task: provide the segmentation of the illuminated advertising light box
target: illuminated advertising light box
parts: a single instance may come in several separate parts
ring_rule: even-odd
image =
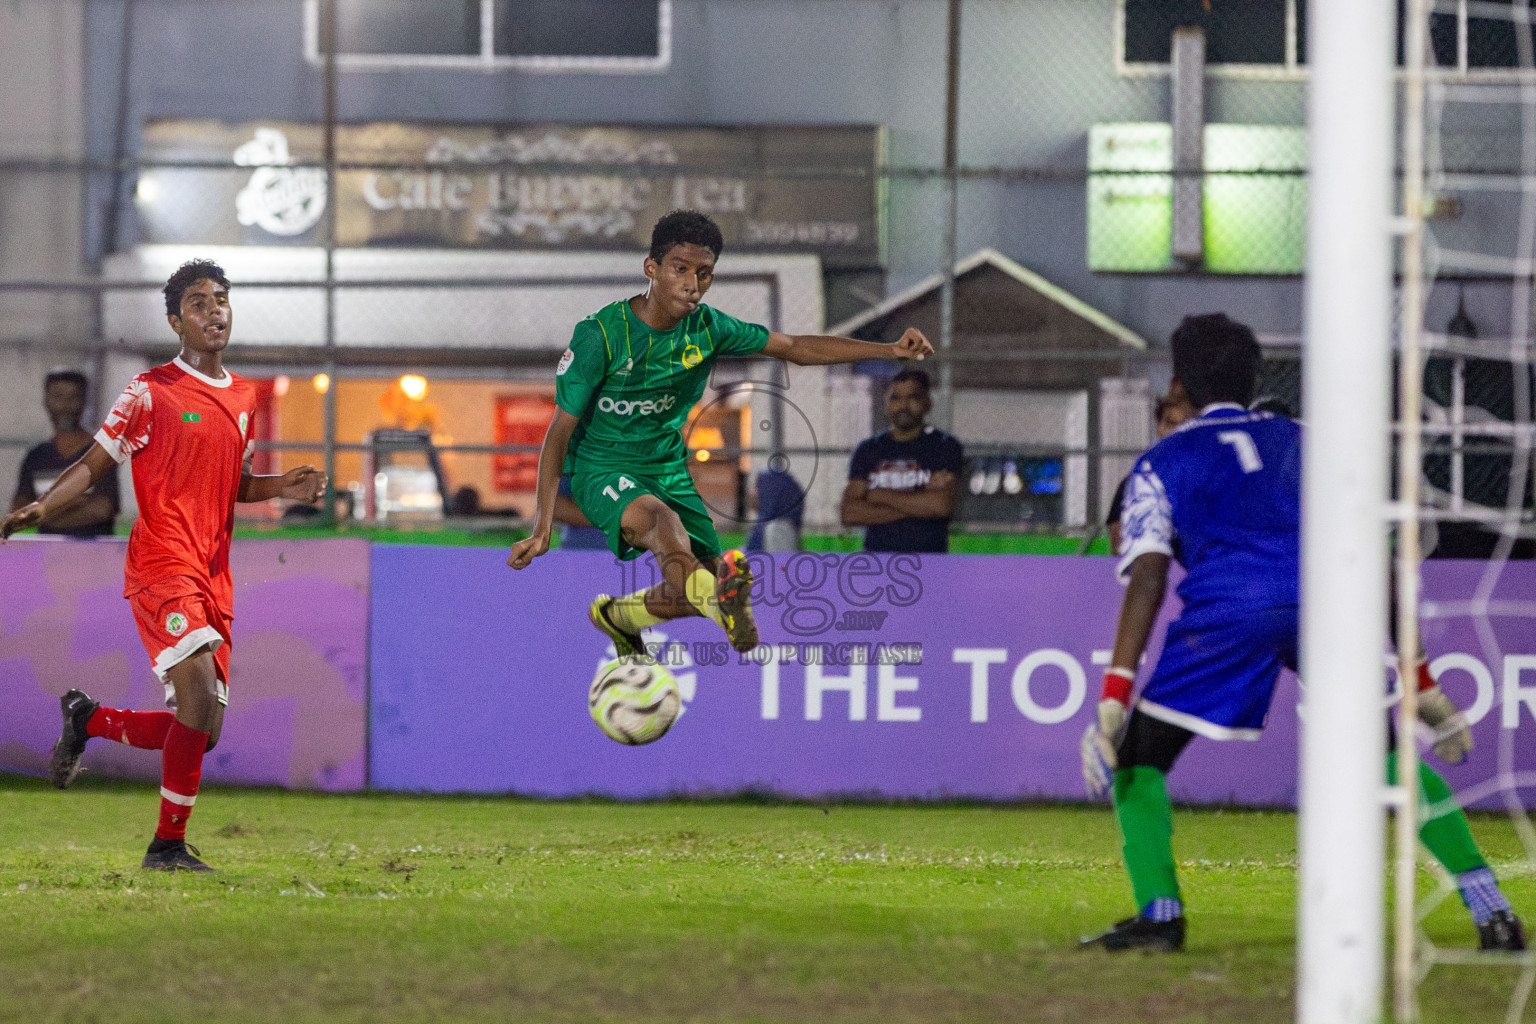
[[[1172,193],[1172,127],[1165,123],[1094,124],[1089,131],[1088,229],[1088,258],[1090,270],[1126,272],[1168,270],[1171,258]]]
[[[1211,124],[1204,128],[1203,232],[1206,273],[1298,275],[1303,270],[1307,198],[1305,128],[1286,126]],[[1090,270],[1114,272],[1161,272],[1171,270],[1172,188],[1172,126],[1162,123],[1094,124],[1089,132],[1088,257]]]
[[[1298,274],[1303,271],[1306,235],[1307,185],[1305,176],[1307,153],[1305,127],[1211,124],[1204,131],[1204,166],[1206,173],[1203,190],[1205,269],[1217,273],[1266,274]]]

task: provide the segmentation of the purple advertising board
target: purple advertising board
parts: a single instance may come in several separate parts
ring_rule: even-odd
[[[749,659],[726,650],[717,629],[699,618],[672,622],[647,632],[663,649],[684,690],[687,708],[669,735],[649,747],[629,748],[606,739],[587,717],[586,689],[609,644],[585,620],[586,605],[599,590],[618,594],[652,582],[647,562],[620,567],[605,553],[554,551],[523,572],[512,572],[497,551],[401,547],[375,551],[372,742],[373,785],[394,790],[508,792],[547,796],[594,794],[629,798],[758,790],[799,797],[1081,799],[1078,743],[1093,711],[1122,593],[1108,558],[799,554],[761,563],[757,614],[765,646]],[[1490,617],[1473,605],[1483,565],[1439,562],[1427,566],[1429,650],[1450,692],[1474,717],[1478,750],[1465,766],[1446,770],[1454,785],[1490,801],[1502,736],[1527,784],[1536,779],[1536,606],[1518,615],[1495,603]],[[1277,689],[1267,728],[1258,742],[1196,740],[1169,778],[1173,797],[1181,801],[1292,806],[1297,792],[1298,685],[1288,672]],[[1506,565],[1495,594],[1530,593],[1536,565]],[[1146,664],[1155,661],[1162,631],[1159,626]],[[1386,672],[1359,685],[1383,688]],[[1171,598],[1163,621],[1178,611]]]
[[[203,764],[205,781],[350,791],[365,786],[369,546],[354,540],[238,541],[230,555],[235,587],[230,698],[221,741]],[[106,705],[143,709],[163,708],[163,688],[152,672],[123,591],[123,540],[76,541],[18,537],[0,550],[0,769],[42,774],[60,727],[59,695],[78,687]],[[84,768],[106,776],[159,779],[160,755],[100,740],[87,747]]]
[[[594,794],[628,798],[757,790],[798,797],[1077,799],[1082,795],[1077,742],[1091,715],[1122,595],[1109,560],[1010,556],[893,556],[801,554],[761,562],[757,609],[765,646],[747,659],[725,648],[715,627],[696,618],[649,631],[682,684],[687,710],[666,739],[634,749],[607,740],[588,718],[584,696],[593,671],[609,655],[607,640],[585,623],[585,608],[596,591],[625,592],[651,583],[649,562],[618,566],[606,553],[554,552],[516,574],[496,551],[400,547],[375,551],[372,730],[373,785],[397,790],[507,792],[547,796]],[[1505,598],[1532,591],[1536,565],[1505,565],[1489,600],[1477,604],[1484,564],[1437,562],[1426,566],[1428,649],[1446,689],[1470,711],[1479,748],[1464,766],[1444,769],[1454,785],[1482,805],[1497,806],[1500,781],[1536,785],[1536,610]],[[1175,800],[1293,806],[1297,787],[1298,686],[1288,672],[1281,682],[1261,741],[1192,744],[1169,779]]]
[[[1004,556],[755,555],[762,579],[756,606],[765,644],[746,659],[727,649],[714,626],[695,618],[648,631],[683,686],[687,710],[665,740],[635,749],[606,740],[587,717],[585,691],[609,644],[584,619],[593,593],[629,591],[653,582],[648,561],[620,566],[604,553],[556,551],[516,574],[496,549],[377,546],[341,541],[237,541],[232,699],[223,739],[205,767],[210,781],[346,790],[364,786],[365,743],[372,745],[370,784],[384,789],[634,797],[762,791],[801,797],[1078,799],[1082,792],[1076,745],[1092,711],[1121,596],[1109,560]],[[121,592],[122,543],[35,540],[0,549],[0,769],[41,773],[58,727],[57,695],[76,685],[109,704],[157,708],[162,699]],[[1442,769],[1464,800],[1497,808],[1509,789],[1536,786],[1536,601],[1536,565],[1433,562],[1425,566],[1424,634],[1434,670],[1473,722],[1477,748],[1465,765]],[[1196,741],[1171,775],[1171,791],[1181,801],[1287,806],[1296,800],[1298,684],[1288,675],[1280,682],[1263,739],[1255,743]],[[86,766],[102,774],[153,779],[159,770],[154,754],[100,742],[87,751]]]

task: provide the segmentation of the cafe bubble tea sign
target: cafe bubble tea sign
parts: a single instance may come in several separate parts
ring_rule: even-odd
[[[372,245],[581,250],[644,250],[654,221],[673,208],[695,208],[717,219],[729,246],[740,251],[815,252],[831,267],[880,266],[883,210],[877,176],[884,134],[875,126],[657,128],[568,126],[493,126],[377,123],[337,126],[336,243],[349,248]],[[136,205],[142,241],[154,243],[249,244],[322,244],[328,192],[319,124],[158,119],[145,126],[142,157],[148,164],[140,176]]]

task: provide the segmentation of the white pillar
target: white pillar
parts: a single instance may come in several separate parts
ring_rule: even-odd
[[[1334,0],[1308,7],[1310,190],[1303,390],[1306,422],[1302,572],[1302,674],[1307,686],[1301,769],[1298,1019],[1302,1024],[1372,1024],[1380,1019],[1383,975],[1384,778],[1383,655],[1386,648],[1387,551],[1384,512],[1387,495],[1392,276],[1391,235],[1395,17],[1393,0]]]

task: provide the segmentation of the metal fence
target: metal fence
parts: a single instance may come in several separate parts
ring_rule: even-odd
[[[228,258],[236,279],[235,368],[288,387],[284,402],[307,407],[304,431],[264,439],[275,460],[320,459],[341,486],[362,477],[361,383],[384,393],[402,376],[519,387],[546,381],[574,319],[641,284],[637,257],[654,216],[677,204],[713,211],[727,231],[728,255],[711,300],[788,332],[824,330],[883,308],[927,330],[935,343],[936,421],[953,426],[983,392],[1080,393],[1083,401],[1047,425],[972,435],[962,511],[972,528],[1084,531],[1100,519],[1117,476],[1151,437],[1150,402],[1169,380],[1165,334],[1183,313],[1228,308],[1276,342],[1262,391],[1298,407],[1299,266],[1305,245],[1304,0],[1257,6],[1238,23],[1208,18],[1198,5],[1103,0],[657,0],[655,48],[540,63],[491,24],[510,8],[429,31],[366,25],[366,5],[335,0],[128,0],[80,0],[80,138],[7,145],[0,154],[0,348],[14,408],[0,415],[0,467],[7,471],[47,428],[28,395],[51,364],[78,364],[98,383],[91,420],[130,374],[174,352],[156,295],[169,267],[195,249]],[[882,426],[878,376],[814,420],[824,474],[839,475],[858,431]],[[483,480],[534,444],[501,440],[488,428],[438,431],[448,477]],[[1445,133],[1461,174],[1493,173],[1510,157],[1496,130],[1467,125]],[[1044,460],[1077,482],[1076,510],[1005,501]],[[199,58],[184,42],[195,17],[228,15],[240,46]],[[1145,380],[1139,425],[1106,408],[1103,381]],[[720,459],[759,458],[805,443],[769,433],[716,446]],[[705,112],[667,95],[671,85],[707,79],[722,98]],[[990,250],[1046,284],[972,267],[965,261]],[[1045,314],[1082,318],[1074,302],[1111,325],[1075,335]],[[212,83],[222,53],[231,79],[252,82],[250,98]],[[566,83],[594,101],[577,116],[556,95]],[[509,123],[494,100],[535,91]],[[1482,479],[1460,453],[1441,475]],[[1463,54],[1461,78],[1501,73]],[[629,94],[653,96],[657,117],[641,116]],[[376,427],[412,426],[378,414]]]

